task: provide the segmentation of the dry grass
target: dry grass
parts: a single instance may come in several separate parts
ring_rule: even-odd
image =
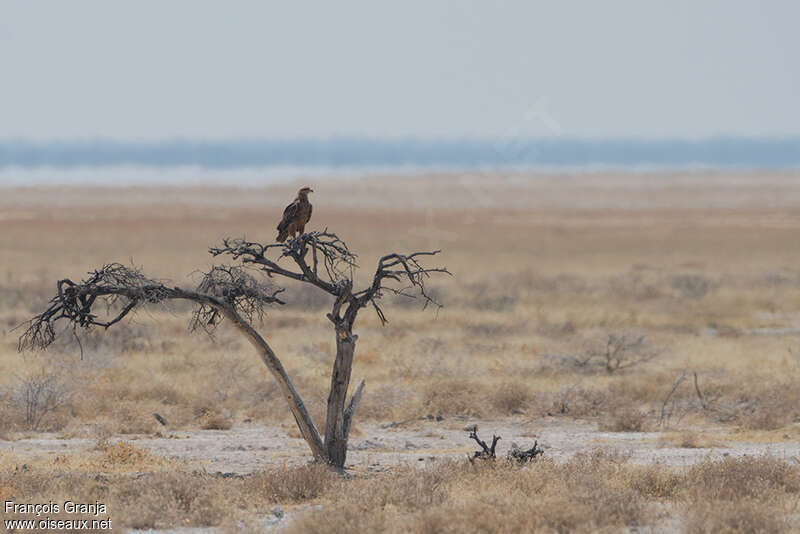
[[[62,462],[58,477],[53,477],[52,467],[44,464],[0,468],[0,495],[4,499],[39,502],[63,499],[104,502],[118,527],[157,528],[180,526],[221,526],[229,528],[239,519],[261,516],[276,503],[289,508],[302,503],[315,505],[301,513],[294,513],[288,532],[529,532],[579,532],[618,531],[625,527],[653,525],[671,518],[682,518],[690,532],[782,532],[791,529],[790,511],[800,492],[800,469],[775,458],[763,457],[706,461],[688,470],[628,464],[624,456],[596,453],[581,455],[561,465],[545,459],[522,467],[506,462],[443,461],[425,468],[399,467],[379,474],[345,479],[321,465],[272,468],[243,477],[219,477],[164,461],[153,467],[152,460],[124,442],[100,450],[93,465],[75,460]],[[130,466],[139,466],[139,473],[131,477]],[[254,532],[260,528],[251,520]]]
[[[635,491],[621,484],[623,466],[600,456],[577,459],[562,466],[543,461],[522,469],[507,463],[480,463],[473,466],[463,462],[441,464],[421,471],[413,468],[399,469],[385,476],[348,482],[346,490],[331,496],[333,500],[322,509],[292,523],[288,532],[463,532],[584,531],[644,524],[652,517],[646,500]]]
[[[796,507],[800,493],[800,470],[784,462],[770,457],[745,457],[737,460],[727,459],[716,462],[704,462],[690,469],[686,475],[684,492],[688,503],[687,530],[693,533],[732,532],[788,532],[793,530],[788,511]]]
[[[666,176],[595,176],[522,180],[483,177],[468,187],[458,178],[349,183],[319,187],[312,224],[336,230],[360,256],[357,284],[363,284],[379,255],[390,250],[443,248],[442,260],[456,276],[431,282],[431,289],[447,306],[438,313],[420,309],[417,302],[386,298],[387,327],[366,309],[359,318],[354,378],[366,378],[367,388],[358,416],[359,420],[404,421],[428,415],[490,417],[546,415],[589,419],[612,431],[668,430],[665,440],[689,448],[715,442],[680,428],[723,427],[728,439],[754,432],[783,433],[800,421],[800,343],[796,329],[800,321],[800,184],[794,175]],[[266,240],[293,185],[261,190],[145,189],[119,190],[7,190],[0,198],[0,394],[0,439],[14,439],[31,433],[19,389],[25,377],[58,370],[59,384],[71,394],[41,418],[39,429],[114,441],[163,431],[152,415],[159,412],[169,423],[167,429],[226,429],[245,420],[294,425],[280,393],[250,347],[224,325],[213,338],[187,334],[188,307],[152,308],[105,331],[81,332],[83,359],[71,335],[66,335],[46,354],[17,354],[14,327],[43,307],[61,277],[76,278],[104,262],[133,260],[149,274],[191,287],[196,281],[190,273],[212,262],[205,249],[227,235]],[[422,476],[412,469],[348,483],[352,500],[335,509],[337,482],[317,473],[289,475],[283,488],[277,473],[265,474],[253,506],[237,502],[235,487],[256,481],[224,480],[138,459],[128,463],[96,459],[98,469],[143,469],[150,490],[131,498],[135,483],[121,473],[101,484],[82,472],[69,475],[50,488],[44,484],[50,464],[13,481],[26,499],[53,498],[74,484],[79,497],[106,496],[126,511],[128,525],[220,524],[260,503],[325,502],[325,513],[311,514],[294,528],[321,529],[326,524],[401,531],[514,530],[594,531],[658,521],[657,502],[689,511],[687,529],[698,532],[790,528],[775,507],[796,495],[789,485],[763,487],[777,499],[723,495],[689,504],[686,486],[708,484],[696,471],[685,475],[656,467],[643,470],[608,460],[574,460],[564,469],[545,462],[520,471],[506,467],[438,468]],[[271,310],[260,327],[278,353],[318,424],[322,422],[334,342],[325,313],[329,303],[312,290],[288,287],[286,308]],[[575,366],[575,359],[601,347],[613,335],[632,331],[659,355],[609,372],[601,365]],[[122,496],[157,511],[139,522]],[[667,399],[673,384],[685,372],[687,376]],[[186,488],[170,494],[169,483]],[[366,511],[359,499],[378,508]],[[698,396],[691,372],[698,373]]]
[[[479,532],[496,533],[519,532],[579,532],[618,531],[623,528],[646,525],[686,513],[687,528],[692,532],[710,532],[715,529],[725,532],[782,532],[790,523],[782,506],[797,500],[799,470],[776,459],[767,457],[707,462],[687,471],[654,466],[645,467],[628,464],[624,458],[600,454],[589,454],[560,465],[547,461],[539,461],[524,468],[502,462],[469,464],[464,462],[442,463],[427,469],[401,468],[373,478],[352,480],[326,493],[322,509],[305,515],[290,525],[289,532]]]

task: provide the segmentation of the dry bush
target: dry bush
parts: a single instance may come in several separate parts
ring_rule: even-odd
[[[677,496],[684,478],[672,468],[659,464],[653,464],[649,465],[633,467],[629,475],[628,486],[642,495],[649,499],[664,500],[673,498]]]
[[[800,421],[800,393],[794,380],[783,381],[766,380],[760,383],[752,402],[751,406],[743,405],[744,412],[740,417],[742,426],[752,430],[772,430],[784,427],[794,422]]]
[[[326,466],[321,464],[310,464],[305,466],[295,467],[274,467],[263,470],[245,478],[243,483],[245,495],[250,495],[270,503],[300,503],[315,499],[332,490],[339,487],[342,481],[338,475]]]
[[[737,533],[760,534],[778,534],[795,531],[787,518],[780,509],[761,499],[741,499],[731,502],[715,502],[703,500],[690,505],[686,515],[685,530],[688,534],[732,534]]]
[[[545,408],[546,413],[550,415],[567,415],[573,417],[587,417],[600,415],[604,409],[606,409],[610,402],[606,392],[593,389],[587,389],[574,385],[568,387],[564,387],[553,395],[548,395],[540,401]]]
[[[297,518],[288,527],[289,533],[358,532],[391,532],[449,533],[472,532],[503,533],[536,531],[575,532],[594,532],[644,524],[652,516],[640,492],[624,487],[629,467],[619,459],[601,455],[588,455],[560,465],[547,461],[540,461],[523,469],[508,463],[483,463],[472,465],[465,462],[443,462],[421,470],[410,467],[398,468],[388,474],[368,479],[358,479],[348,482],[345,491],[328,494],[330,505]]]
[[[764,407],[759,407],[752,412],[741,416],[741,423],[742,427],[751,430],[774,430],[782,428],[793,421],[790,413],[780,412]]]
[[[712,413],[718,422],[734,422],[749,430],[773,430],[782,428],[794,422],[800,421],[800,391],[796,386],[796,380],[776,379],[772,377],[755,375],[745,376],[738,375],[729,378],[724,384],[715,384],[715,401],[712,406]]]
[[[227,416],[217,413],[207,414],[200,425],[203,430],[230,430],[233,426],[232,420]]]
[[[567,357],[564,361],[573,365],[575,369],[587,372],[594,372],[603,371],[610,374],[628,369],[654,360],[662,355],[665,351],[660,347],[655,346],[648,342],[645,335],[626,333],[610,333],[602,343],[598,343],[586,350],[582,355]]]
[[[149,473],[128,484],[121,481],[109,494],[109,506],[115,516],[125,526],[138,529],[174,527],[178,525],[185,526],[216,526],[228,519],[235,508],[231,502],[231,496],[211,477],[204,474],[177,471],[173,472]]]
[[[107,505],[108,513],[117,528],[160,529],[219,526],[232,523],[239,517],[261,512],[274,503],[286,504],[307,502],[329,495],[343,494],[344,479],[320,463],[299,467],[273,468],[244,477],[222,477],[178,467],[124,442],[103,445],[98,464],[87,464],[88,470],[72,471],[66,469],[75,463],[65,462],[56,477],[47,467],[8,468],[0,471],[0,497],[19,502],[63,502],[67,500],[88,503],[99,501]],[[70,517],[53,516],[53,519],[75,519],[74,515]],[[127,468],[120,473],[119,466]]]
[[[781,460],[768,456],[744,456],[740,458],[726,458],[718,461],[706,460],[691,467],[686,474],[686,491],[690,499],[704,499],[733,501],[744,498],[757,498],[768,499],[776,493],[785,493],[796,494],[800,493],[800,469]]]
[[[649,428],[647,412],[630,408],[624,408],[611,413],[607,414],[599,421],[599,428],[602,431],[619,432],[642,432]]]
[[[786,513],[788,501],[796,503],[800,489],[800,469],[781,460],[768,456],[746,456],[736,459],[728,458],[717,461],[707,460],[689,468],[685,476],[681,493],[687,504],[686,531],[693,533],[740,532],[777,533],[791,531]]]
[[[27,429],[37,431],[46,425],[49,429],[56,430],[63,427],[66,423],[65,419],[54,417],[55,413],[69,402],[75,390],[75,385],[63,368],[56,366],[43,366],[38,369],[29,371],[18,377],[16,383],[7,389],[6,395],[11,405],[24,414],[24,424]]]
[[[104,456],[103,461],[108,464],[116,465],[121,464],[137,465],[159,463],[160,459],[147,451],[136,447],[132,443],[121,441],[110,443],[106,440],[99,440],[97,444],[96,448],[102,452]]]
[[[184,471],[160,471],[140,474],[135,477],[124,475],[102,475],[90,472],[62,472],[55,478],[49,470],[32,469],[0,472],[0,487],[7,488],[7,498],[23,502],[63,502],[70,499],[74,502],[92,503],[97,500],[107,505],[108,515],[114,522],[115,527],[125,527],[138,529],[219,525],[235,511],[237,492],[230,491],[235,484],[221,481],[203,473],[191,473]],[[53,519],[76,519],[74,515],[52,516]]]
[[[0,440],[8,440],[12,439],[14,433],[24,428],[25,421],[23,411],[18,409],[6,393],[5,395],[0,395]]]
[[[490,392],[489,402],[495,413],[502,415],[516,414],[521,413],[528,408],[534,396],[533,392],[528,384],[518,381],[508,381],[493,387]]]

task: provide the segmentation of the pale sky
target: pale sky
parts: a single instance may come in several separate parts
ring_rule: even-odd
[[[63,139],[104,137],[126,139],[196,138],[200,139],[324,137],[338,135],[433,138],[470,136],[663,137],[702,137],[714,135],[800,135],[800,31],[800,2],[790,1],[464,1],[218,2],[187,0],[118,2],[94,1],[45,2],[0,0],[0,138]]]

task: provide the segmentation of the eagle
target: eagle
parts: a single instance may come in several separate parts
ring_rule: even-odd
[[[294,201],[285,208],[282,219],[277,228],[279,233],[277,237],[277,242],[284,242],[290,233],[293,239],[297,233],[303,234],[305,226],[310,219],[312,211],[312,206],[308,200],[308,194],[314,190],[307,186],[300,189]]]

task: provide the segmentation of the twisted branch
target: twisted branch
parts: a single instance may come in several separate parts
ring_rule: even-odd
[[[87,278],[78,283],[68,279],[59,280],[57,284],[57,295],[50,300],[46,310],[18,327],[26,327],[18,342],[18,349],[45,349],[56,339],[55,325],[62,320],[74,328],[81,327],[88,330],[94,327],[108,328],[122,320],[138,306],[145,304],[154,304],[173,299],[189,300],[198,304],[190,323],[192,330],[201,327],[207,331],[219,322],[221,308],[227,308],[250,319],[263,317],[264,305],[275,303],[284,304],[276,295],[282,291],[259,283],[239,267],[215,267],[204,276],[196,292],[169,286],[145,276],[136,267],[128,267],[118,263],[111,263],[89,273]],[[104,304],[107,312],[118,309],[109,317],[102,319],[96,310],[99,304]]]
[[[353,292],[353,270],[358,267],[356,254],[352,252],[344,241],[327,229],[305,233],[287,242],[266,245],[241,239],[225,238],[221,246],[209,248],[209,252],[214,256],[227,254],[244,263],[258,264],[268,276],[283,276],[294,280],[313,284],[336,298],[333,311],[328,316],[333,322],[347,328],[351,328],[359,309],[371,305],[383,325],[389,321],[378,302],[384,291],[411,298],[418,298],[408,289],[416,289],[424,302],[423,309],[430,305],[440,309],[443,305],[427,292],[425,282],[434,273],[452,274],[444,267],[428,268],[421,263],[421,258],[440,254],[439,250],[429,252],[421,251],[408,254],[391,253],[380,258],[371,285],[359,291]],[[295,270],[279,265],[280,259],[291,258],[297,266]],[[274,260],[267,255],[274,249],[280,250],[280,254]],[[394,287],[386,282],[406,283],[404,287]],[[311,254],[311,266],[307,261],[309,250]]]

